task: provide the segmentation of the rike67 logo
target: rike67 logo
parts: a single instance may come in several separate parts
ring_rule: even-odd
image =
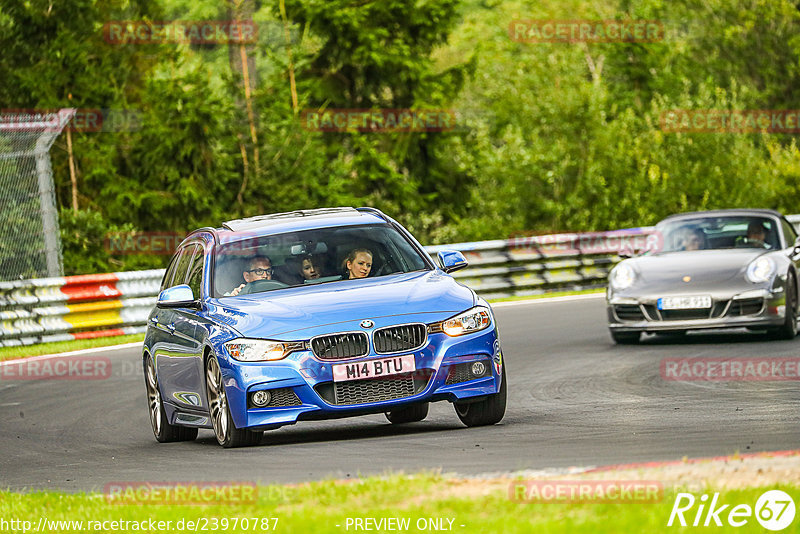
[[[703,494],[698,500],[692,493],[677,493],[668,521],[667,526],[679,525],[684,527],[690,524],[695,527],[724,526],[740,527],[747,524],[755,516],[756,521],[764,528],[770,531],[781,531],[791,525],[795,517],[796,511],[795,504],[791,496],[780,490],[768,490],[757,499],[754,509],[749,504],[739,504],[735,505],[719,503],[719,493],[714,493],[709,502],[709,495]]]

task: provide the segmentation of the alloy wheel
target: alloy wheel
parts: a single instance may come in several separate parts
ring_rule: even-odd
[[[146,361],[146,386],[148,397],[149,415],[154,434],[158,436],[161,434],[161,417],[162,401],[158,385],[158,381],[153,363],[152,358],[148,357]]]
[[[216,359],[213,356],[208,359],[207,368],[207,385],[208,397],[212,422],[217,439],[220,443],[225,442],[228,434],[228,416],[227,399],[219,365]]]

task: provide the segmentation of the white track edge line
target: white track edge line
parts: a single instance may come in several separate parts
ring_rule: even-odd
[[[0,361],[0,367],[7,365],[11,365],[16,364],[22,361],[34,361],[55,358],[73,356],[122,349],[138,347],[142,347],[142,342],[132,342],[124,344],[104,346],[59,353],[6,360]]]

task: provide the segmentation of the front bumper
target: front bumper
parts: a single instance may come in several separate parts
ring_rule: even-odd
[[[425,345],[412,353],[406,352],[388,355],[371,352],[363,357],[345,361],[355,363],[410,354],[414,354],[416,371],[410,374],[389,376],[384,379],[365,379],[345,382],[348,390],[357,393],[342,404],[335,403],[340,399],[334,391],[332,364],[345,362],[320,360],[309,351],[296,352],[281,361],[249,363],[232,360],[226,354],[220,363],[231,413],[237,428],[271,429],[303,420],[328,419],[388,411],[416,403],[446,400],[451,402],[477,400],[499,391],[503,362],[496,327],[492,326],[478,333],[452,338],[442,333],[429,334]],[[279,406],[254,407],[249,401],[250,394],[260,390],[270,391],[271,397],[280,399]],[[475,361],[484,362],[486,370],[482,377],[474,378],[463,372]],[[387,400],[368,401],[372,393]],[[408,390],[398,392],[393,389],[410,383]],[[395,380],[391,383],[377,383],[382,380]],[[387,399],[386,388],[392,389],[389,395]],[[362,398],[367,402],[352,402]]]
[[[785,319],[785,295],[782,287],[775,290],[759,289],[734,293],[713,295],[711,308],[707,310],[684,310],[666,311],[658,310],[657,305],[658,298],[664,295],[620,296],[613,296],[607,299],[608,326],[610,330],[618,332],[662,332],[745,327],[766,328],[782,326]]]

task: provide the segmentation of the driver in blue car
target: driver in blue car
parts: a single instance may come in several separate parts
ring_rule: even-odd
[[[254,256],[250,261],[247,270],[243,271],[243,278],[245,282],[232,290],[224,296],[237,296],[247,284],[259,280],[271,280],[273,272],[270,259],[265,256]]]

